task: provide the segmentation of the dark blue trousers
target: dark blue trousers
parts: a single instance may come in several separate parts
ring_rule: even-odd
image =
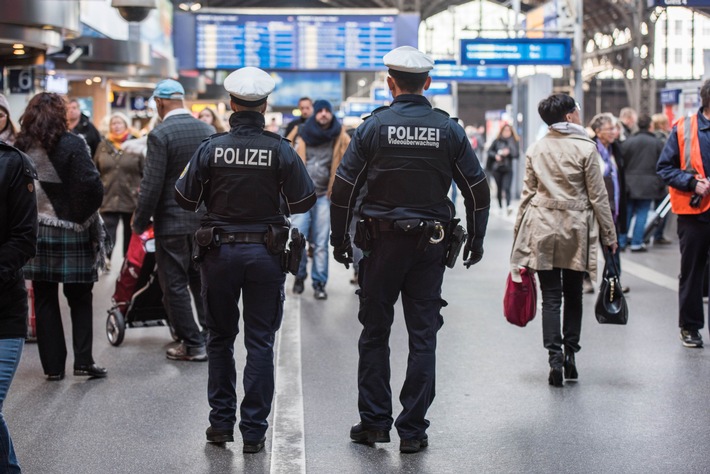
[[[212,427],[219,430],[232,430],[236,422],[236,373],[234,357],[234,343],[239,330],[239,300],[243,295],[244,339],[247,352],[247,358],[243,376],[244,397],[241,404],[239,428],[245,441],[258,441],[264,436],[268,426],[267,418],[270,414],[274,391],[274,361],[273,346],[276,332],[282,323],[285,275],[281,269],[280,258],[269,254],[263,244],[234,244],[222,245],[209,251],[201,265],[203,299],[205,306],[206,322],[209,333],[207,344],[208,362],[208,397],[211,410],[209,418]]]
[[[429,425],[425,415],[435,396],[435,365],[436,335],[444,321],[440,313],[442,305],[441,292],[444,270],[443,260],[444,244],[426,244],[422,249],[418,248],[420,236],[393,232],[382,232],[380,237],[374,240],[372,252],[360,261],[359,275],[361,288],[359,318],[363,328],[359,341],[358,405],[362,424],[369,429],[390,430],[393,420],[390,381],[389,338],[394,315],[394,305],[401,293],[405,321],[409,338],[409,352],[406,377],[399,397],[403,408],[395,423],[400,439],[421,439]]]
[[[677,231],[679,238],[681,257],[679,288],[679,328],[689,330],[699,330],[704,327],[705,319],[703,303],[703,290],[704,278],[710,250],[710,223],[703,221],[692,215],[679,215],[677,222]]]

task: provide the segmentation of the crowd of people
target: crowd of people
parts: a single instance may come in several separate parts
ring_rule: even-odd
[[[231,110],[227,126],[213,109],[203,107],[196,116],[185,107],[185,89],[171,78],[158,83],[153,93],[158,118],[143,137],[122,112],[110,113],[102,135],[74,100],[43,91],[30,99],[16,129],[7,99],[0,94],[0,178],[15,200],[2,205],[1,282],[0,352],[9,354],[0,363],[0,410],[19,359],[26,332],[27,296],[23,280],[31,280],[34,290],[39,357],[48,381],[64,380],[67,352],[59,300],[59,284],[69,305],[72,330],[74,376],[103,377],[109,373],[93,359],[93,286],[109,262],[121,224],[124,256],[132,235],[154,228],[157,268],[166,314],[178,341],[165,355],[175,361],[208,362],[209,442],[233,442],[237,415],[234,341],[239,329],[241,296],[247,356],[239,424],[246,454],[262,450],[273,396],[273,343],[282,318],[286,270],[294,273],[293,295],[303,294],[310,259],[314,299],[327,300],[329,254],[344,266],[355,265],[355,281],[360,287],[358,393],[359,420],[349,433],[357,443],[389,442],[392,426],[399,430],[401,453],[415,453],[428,446],[426,413],[434,397],[436,333],[441,326],[441,284],[457,226],[455,203],[447,197],[453,181],[464,196],[466,238],[461,243],[466,269],[482,259],[491,196],[484,169],[493,177],[500,212],[512,215],[512,182],[518,169],[523,175],[510,262],[514,281],[523,267],[537,273],[541,288],[543,341],[550,365],[549,383],[556,387],[579,377],[575,355],[580,349],[583,291],[595,291],[598,245],[606,247],[620,270],[618,251],[647,252],[647,244],[668,245],[663,221],[649,238],[646,224],[650,212],[668,193],[676,215],[682,256],[679,298],[681,339],[686,347],[702,347],[702,280],[707,267],[710,217],[709,142],[710,81],[701,88],[702,109],[672,128],[664,115],[647,116],[625,107],[618,116],[598,113],[584,128],[579,104],[566,94],[553,94],[539,103],[538,111],[549,131],[525,151],[512,125],[504,123],[487,148],[479,126],[467,130],[423,97],[434,61],[414,48],[401,47],[384,56],[393,103],[372,113],[355,131],[346,131],[328,100],[303,97],[297,105],[301,115],[280,132],[266,123],[264,112],[275,83],[263,70],[247,67],[233,72],[224,82]],[[410,342],[408,369],[401,395],[403,410],[396,420],[392,418],[388,339],[396,302],[401,294]],[[0,440],[12,466],[18,465],[9,434],[0,415]],[[309,245],[286,247],[298,240],[297,228]]]

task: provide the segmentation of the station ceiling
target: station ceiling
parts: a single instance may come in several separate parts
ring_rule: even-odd
[[[405,12],[420,12],[422,20],[426,19],[445,10],[449,7],[468,3],[472,0],[201,0],[203,7],[216,8],[322,8],[326,9],[333,8],[359,8],[374,9],[393,8]],[[545,2],[533,0],[522,0],[520,8],[524,11]],[[510,1],[501,1],[497,3],[510,5]],[[177,4],[181,0],[172,0]]]

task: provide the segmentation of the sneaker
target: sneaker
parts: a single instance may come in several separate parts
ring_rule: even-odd
[[[653,240],[653,244],[656,245],[668,245],[672,244],[672,241],[664,237],[660,237],[658,238],[654,238]]]
[[[202,362],[207,361],[208,357],[204,345],[196,347],[190,347],[181,342],[178,346],[168,349],[166,353],[166,357],[171,360],[190,361]]]
[[[641,245],[637,246],[632,246],[630,247],[630,251],[633,253],[637,253],[646,252],[648,251],[646,247],[644,245]]]
[[[299,278],[296,278],[292,290],[294,294],[299,294],[303,293],[304,289],[304,280]]]
[[[691,330],[681,329],[680,334],[680,339],[682,340],[682,344],[686,347],[693,348],[703,348],[703,343],[702,338],[698,330]]]
[[[322,283],[317,283],[314,287],[314,298],[318,300],[323,300],[327,299],[327,294],[325,290],[325,285]]]

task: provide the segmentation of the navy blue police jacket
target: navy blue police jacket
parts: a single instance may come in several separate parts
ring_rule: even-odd
[[[455,217],[455,206],[447,197],[453,179],[461,191],[465,202],[467,231],[473,238],[481,239],[485,236],[490,200],[490,192],[485,175],[462,127],[444,112],[433,108],[424,96],[416,94],[401,94],[396,97],[390,106],[375,110],[357,129],[336,173],[331,198],[331,215],[332,241],[336,246],[348,232],[355,202],[362,186],[367,182],[367,193],[363,200],[360,211],[363,216],[388,221],[415,218],[434,220],[444,223],[450,222]]]
[[[284,225],[288,223],[287,215],[307,212],[316,202],[314,185],[302,162],[287,140],[276,134],[263,130],[266,121],[261,113],[250,111],[241,111],[233,114],[230,118],[231,131],[210,136],[199,147],[176,182],[176,200],[183,209],[197,211],[201,203],[205,203],[207,211],[202,220],[202,227],[218,227],[224,232],[265,232],[269,224]]]

